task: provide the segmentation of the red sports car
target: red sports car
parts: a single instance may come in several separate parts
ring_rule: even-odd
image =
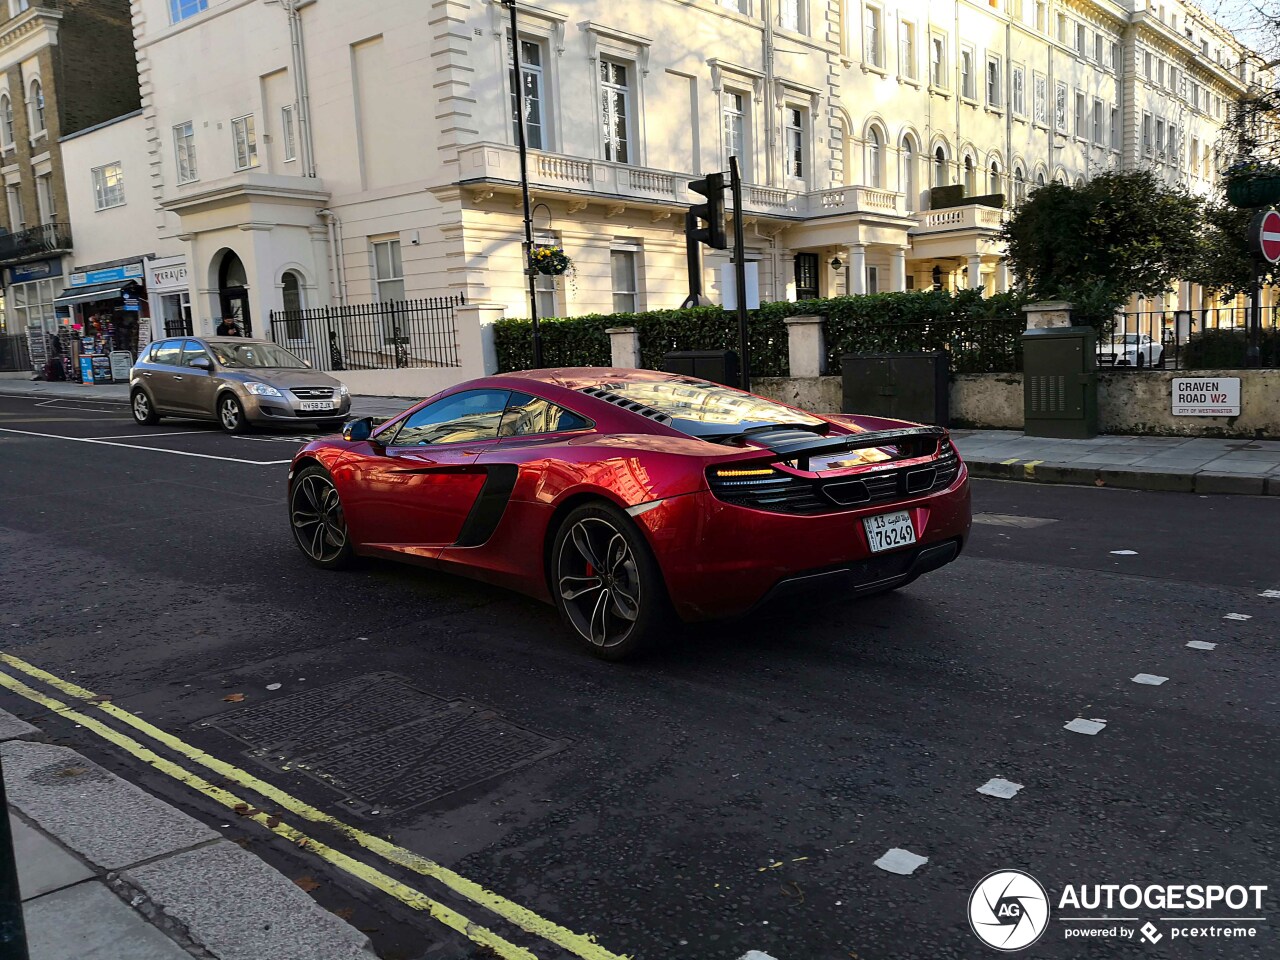
[[[289,475],[290,518],[296,542],[311,561],[324,568],[341,567],[357,555],[391,557],[470,576],[553,602],[590,650],[612,660],[631,654],[673,613],[687,622],[740,614],[779,594],[813,586],[854,595],[893,590],[959,556],[972,521],[967,470],[942,428],[860,416],[819,416],[712,382],[647,370],[571,368],[520,372],[474,380],[449,389],[378,425],[368,418],[347,424],[342,437],[319,439],[298,452]]]

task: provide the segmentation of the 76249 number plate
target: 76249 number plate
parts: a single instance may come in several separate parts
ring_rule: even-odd
[[[879,553],[917,543],[917,539],[910,514],[907,510],[864,518],[863,523],[871,553]]]

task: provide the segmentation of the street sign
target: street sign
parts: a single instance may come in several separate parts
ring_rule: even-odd
[[[1273,264],[1280,260],[1280,214],[1273,210],[1269,210],[1261,213],[1256,217],[1252,226],[1251,245],[1257,253],[1269,262]]]
[[[1172,412],[1173,416],[1199,416],[1232,417],[1241,415],[1241,378],[1226,378],[1206,377],[1202,378],[1179,378],[1171,380]]]

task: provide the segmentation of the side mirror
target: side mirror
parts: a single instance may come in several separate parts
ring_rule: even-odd
[[[210,371],[214,368],[212,362],[206,357],[200,357],[193,360],[189,365],[190,367],[207,371]]]
[[[342,434],[344,440],[351,442],[366,441],[371,437],[374,425],[371,417],[366,417],[348,423],[343,429]]]

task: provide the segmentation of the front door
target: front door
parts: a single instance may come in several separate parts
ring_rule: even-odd
[[[223,319],[227,320],[234,319],[238,324],[244,336],[248,338],[252,336],[251,316],[247,289],[243,287],[232,287],[222,290],[220,295]]]
[[[818,299],[820,295],[819,284],[819,259],[817,254],[811,253],[797,253],[795,258],[796,300]]]

